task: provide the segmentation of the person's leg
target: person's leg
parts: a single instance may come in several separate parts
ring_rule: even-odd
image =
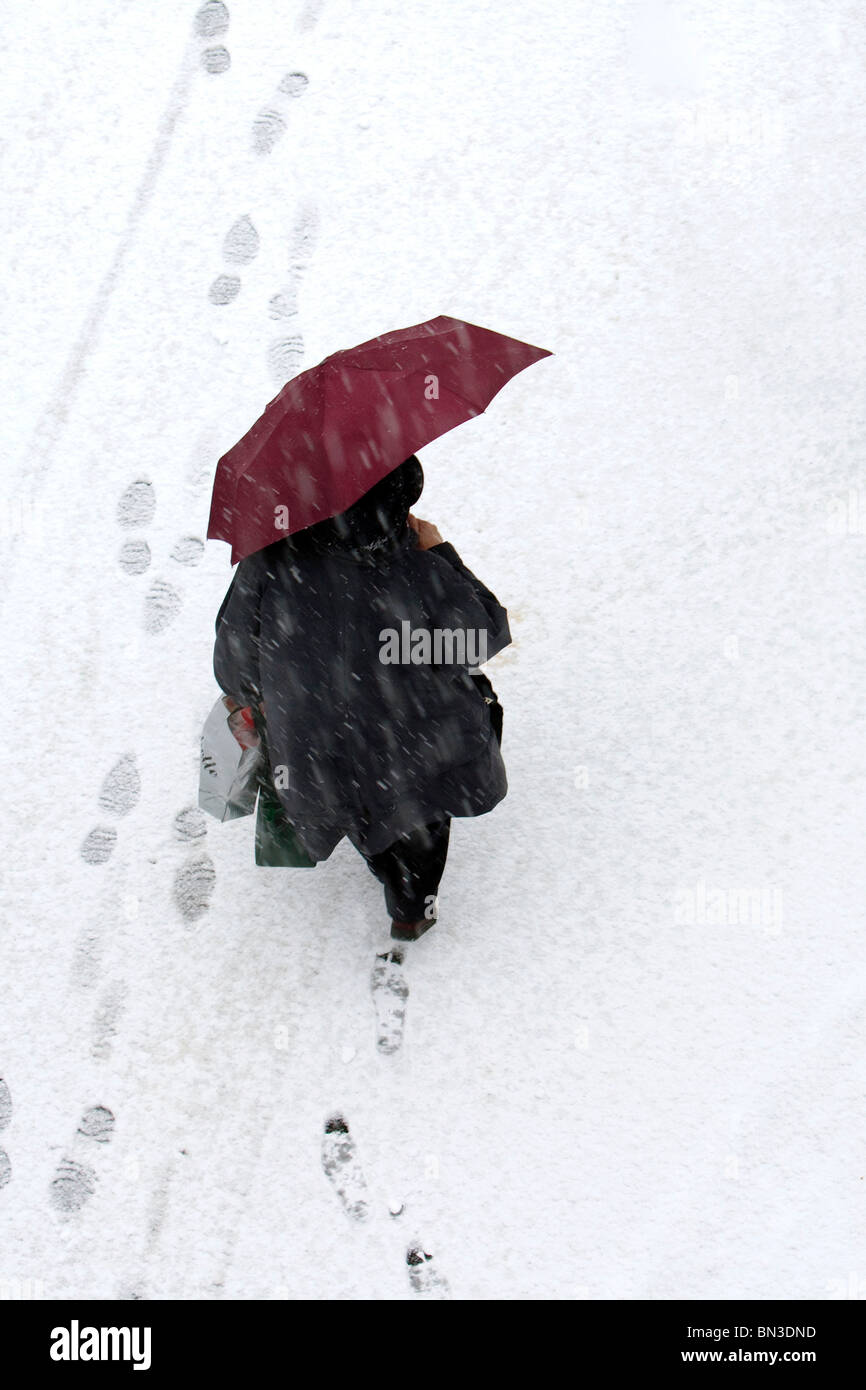
[[[384,887],[387,910],[397,927],[412,928],[432,926],[435,918],[430,905],[436,896],[446,862],[450,833],[450,817],[444,820],[417,827],[377,854],[363,854],[368,866]],[[418,930],[407,932],[405,939],[412,939],[422,933]]]

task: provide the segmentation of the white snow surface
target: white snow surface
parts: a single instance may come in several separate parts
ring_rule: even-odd
[[[3,16],[4,173],[3,613],[6,705],[0,1066],[13,1106],[0,1137],[11,1175],[0,1191],[0,1295],[56,1298],[412,1300],[404,1252],[417,1239],[460,1300],[864,1297],[864,567],[866,487],[863,12],[847,0],[564,4],[559,0],[237,2],[219,36],[198,34],[195,5],[31,2]],[[180,842],[173,820],[197,800],[199,730],[213,701],[212,622],[231,575],[227,546],[209,541],[197,566],[171,558],[180,538],[204,538],[213,468],[289,376],[337,349],[444,312],[547,346],[555,354],[514,379],[481,417],[422,450],[427,486],[419,506],[508,608],[515,642],[487,668],[504,705],[509,796],[490,816],[455,822],[436,928],[407,950],[408,1006],[403,1050],[378,1055],[369,976],[388,929],[380,888],[348,842],[314,871],[256,869],[250,819]],[[322,1130],[334,1111],[347,1117],[366,1181],[371,1219],[352,1224],[321,1169]],[[216,874],[208,907],[191,921],[179,909],[174,884],[207,855]],[[117,508],[130,483],[152,484],[153,516],[125,529]],[[59,1202],[53,1180],[63,1159],[94,1172],[81,1201]],[[85,863],[80,846],[95,825],[117,832],[105,862]],[[116,1117],[105,1143],[75,1130],[95,1105]],[[151,564],[130,574],[118,559],[126,541],[147,541]],[[231,303],[210,302],[214,280],[240,277]],[[222,45],[231,65],[208,73],[201,51]]]

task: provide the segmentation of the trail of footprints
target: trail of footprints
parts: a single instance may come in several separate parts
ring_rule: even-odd
[[[250,264],[259,254],[261,240],[250,215],[243,214],[232,223],[223,240],[222,254],[226,269],[216,276],[208,290],[209,301],[218,308],[230,304],[239,296],[242,284],[239,269]],[[305,73],[295,70],[285,74],[268,102],[256,114],[251,127],[251,149],[257,157],[269,156],[287,131],[290,107],[307,91],[309,80]],[[290,235],[289,252],[289,275],[286,284],[269,300],[269,314],[272,319],[289,320],[297,316],[299,288],[316,240],[317,214],[314,207],[306,205],[301,208]],[[267,360],[271,377],[281,385],[300,370],[303,360],[303,340],[299,334],[285,332],[268,345]],[[310,0],[298,18],[299,31],[307,32],[316,25],[322,6],[322,0]],[[225,10],[225,25],[229,15]]]
[[[336,1113],[326,1121],[322,1145],[322,1163],[325,1174],[332,1185],[340,1202],[349,1218],[356,1221],[366,1221],[370,1214],[370,1210],[366,1183],[363,1172],[348,1125],[342,1115]]]
[[[215,43],[214,40],[222,38],[229,28],[230,14],[227,6],[220,0],[207,0],[197,11],[194,20],[194,32],[203,41],[199,59],[202,68],[209,74],[218,75],[228,70],[231,64],[231,55],[224,43]],[[296,23],[296,28],[303,33],[310,32],[315,26],[324,7],[324,0],[306,0]]]
[[[249,217],[245,215],[238,219],[229,230],[223,242],[223,259],[230,264],[241,266],[249,263],[257,256],[260,246],[258,233]],[[237,297],[241,288],[241,277],[233,273],[222,273],[212,282],[208,294],[211,303],[218,306],[229,304]]]
[[[110,1142],[114,1131],[115,1117],[106,1106],[93,1106],[84,1112],[75,1133],[70,1153],[62,1158],[51,1184],[51,1200],[56,1209],[64,1213],[78,1212],[92,1196],[97,1186],[100,1149]]]
[[[355,1222],[366,1222],[371,1214],[369,1192],[357,1149],[347,1121],[341,1113],[334,1113],[325,1122],[321,1153],[323,1170],[348,1218]],[[431,1300],[446,1300],[451,1298],[449,1285],[438,1269],[433,1256],[417,1241],[413,1239],[406,1251],[406,1264],[410,1287],[419,1297]],[[402,1206],[391,1210],[392,1216],[399,1217],[404,1211]]]
[[[62,1158],[51,1185],[52,1204],[62,1213],[77,1213],[92,1196],[98,1183],[97,1154],[112,1138],[116,1118],[105,1106],[93,1106],[83,1114],[69,1153]],[[206,818],[196,806],[188,806],[175,815],[173,839],[190,850],[174,876],[173,897],[181,916],[190,924],[206,913],[215,884],[214,862],[199,847],[206,834]],[[322,1144],[322,1167],[349,1219],[360,1222],[370,1218],[370,1196],[354,1141],[345,1118],[337,1113],[326,1121]],[[408,987],[403,970],[404,951],[392,948],[376,956],[370,983],[376,1015],[376,1045],[381,1054],[394,1055],[402,1043]],[[316,243],[318,224],[317,210],[308,204],[301,209],[290,234],[288,279],[269,302],[269,317],[286,324],[297,317],[300,286]],[[229,270],[218,275],[209,288],[209,299],[216,307],[230,304],[242,289],[237,268],[250,264],[260,252],[260,237],[248,214],[236,219],[224,237],[223,258]],[[286,131],[289,105],[303,95],[309,83],[305,73],[286,73],[269,104],[258,112],[251,129],[251,144],[256,155],[269,155]],[[133,754],[128,754],[107,773],[98,797],[100,809],[115,820],[129,814],[140,798],[140,780]],[[212,42],[227,31],[230,11],[218,0],[209,0],[195,15],[195,31],[204,42],[200,63],[210,74],[226,71],[231,64],[228,49]],[[407,1247],[406,1264],[410,1287],[420,1298],[450,1299],[450,1291],[431,1254],[416,1240]],[[117,503],[117,522],[124,531],[143,531],[153,519],[156,504],[153,484],[145,477],[131,482]],[[159,577],[152,582],[144,601],[143,628],[154,636],[168,627],[182,607],[182,596],[172,584]],[[127,990],[125,981],[115,981],[104,994],[94,1016],[93,1056],[108,1057]],[[269,373],[281,384],[300,369],[305,351],[301,334],[284,332],[267,347]],[[153,561],[147,537],[133,534],[121,543],[119,566],[130,578],[145,574]],[[113,825],[98,825],[90,831],[81,848],[82,857],[90,864],[104,864],[115,847],[117,832]],[[203,557],[204,542],[189,534],[176,541],[170,559],[183,566],[196,565]],[[316,26],[324,0],[308,0],[298,19],[297,28],[304,33]],[[11,1100],[6,1084],[0,1078],[0,1131],[10,1122]],[[5,1150],[0,1149],[0,1188],[10,1180],[12,1166]],[[403,1214],[401,1205],[391,1215]]]
[[[141,786],[135,756],[128,753],[114,765],[104,779],[98,798],[98,804],[101,810],[115,819],[120,819],[129,813],[139,801]],[[111,855],[117,842],[117,832],[113,825],[98,824],[89,831],[80,848],[80,855],[90,865],[102,865]]]
[[[271,376],[280,386],[300,370],[304,355],[303,339],[299,332],[288,331],[298,314],[300,288],[315,247],[318,233],[318,212],[312,204],[304,204],[300,209],[289,236],[288,276],[284,284],[269,300],[269,317],[287,326],[267,347],[267,364]],[[249,215],[244,214],[233,223],[224,237],[222,253],[224,261],[233,268],[250,264],[260,252],[259,235]],[[236,299],[241,289],[241,276],[234,271],[222,273],[215,278],[208,291],[209,301],[216,306],[224,306]],[[283,80],[284,85],[290,80],[307,83],[302,74],[293,73]]]
[[[65,1215],[75,1214],[85,1206],[97,1190],[102,1152],[112,1139],[116,1123],[114,1113],[107,1106],[95,1105],[84,1111],[68,1149],[59,1162],[50,1186],[50,1199],[56,1210]],[[368,1221],[371,1213],[370,1195],[356,1146],[345,1117],[336,1112],[325,1122],[321,1154],[323,1170],[349,1219],[356,1222]],[[439,1300],[451,1298],[448,1283],[440,1273],[430,1253],[416,1240],[407,1248],[406,1265],[411,1288],[420,1297]],[[0,1132],[8,1127],[12,1114],[12,1103],[8,1084],[0,1077]],[[5,1149],[0,1149],[0,1188],[8,1184],[12,1174],[11,1163]],[[182,812],[176,820],[188,824],[189,812]],[[402,1206],[391,1211],[398,1217],[403,1211]]]
[[[202,847],[206,831],[206,818],[197,806],[188,806],[179,811],[173,820],[172,837],[187,853],[174,872],[172,891],[175,906],[186,924],[191,926],[207,912],[216,881],[216,871],[212,860]],[[91,1057],[106,1061],[110,1056],[129,992],[125,979],[113,979],[104,989],[94,1011],[91,1026]],[[101,808],[117,816],[126,815],[139,800],[140,783],[134,757],[131,753],[114,765],[104,780],[99,799]],[[91,988],[97,981],[101,972],[102,939],[98,928],[86,928],[78,940],[72,968],[74,981],[82,988]],[[116,841],[116,832],[112,826],[98,825],[88,833],[81,847],[82,857],[90,864],[101,864],[110,856]],[[136,917],[139,907],[138,898],[131,896],[123,901],[128,916]]]
[[[206,817],[198,807],[191,805],[178,812],[173,821],[173,837],[176,843],[188,848],[189,853],[175,873],[173,887],[174,901],[182,917],[189,923],[196,921],[206,912],[215,886],[216,874],[212,858],[198,846],[207,834]],[[104,779],[98,800],[101,809],[117,818],[127,815],[138,802],[140,794],[140,780],[134,755],[130,754],[119,760]],[[111,856],[117,841],[117,832],[113,826],[100,824],[89,831],[80,848],[81,857],[90,865],[101,865]],[[89,936],[82,939],[86,948],[88,941],[95,948],[85,950],[79,971],[86,976],[88,967],[95,957],[97,944]]]
[[[307,89],[308,79],[304,73],[295,71],[286,74],[281,80],[270,104],[260,110],[253,123],[251,135],[253,151],[259,155],[269,155],[287,129],[287,114],[289,103],[301,97]]]
[[[85,1111],[51,1182],[51,1202],[61,1214],[80,1212],[96,1191],[100,1155],[113,1136],[116,1118],[109,1108],[98,1104]],[[175,873],[173,895],[181,916],[190,924],[206,913],[215,883],[214,862],[198,848],[206,833],[206,819],[198,807],[188,806],[175,815],[173,838],[191,851]],[[365,1221],[370,1216],[370,1202],[363,1170],[346,1120],[339,1114],[326,1121],[322,1147],[322,1166],[350,1220]],[[402,971],[403,952],[393,949],[377,956],[370,981],[377,1016],[377,1048],[391,1056],[401,1046],[408,986]],[[317,238],[317,213],[309,206],[302,209],[291,232],[288,280],[269,302],[270,318],[285,322],[297,317],[300,286]],[[286,73],[269,105],[261,109],[252,124],[252,147],[257,155],[269,155],[286,130],[288,105],[302,96],[309,82],[303,72]],[[134,754],[126,754],[107,772],[98,797],[99,808],[114,821],[124,817],[137,805],[142,788]],[[209,0],[195,15],[195,31],[204,42],[200,61],[208,73],[222,73],[231,65],[228,49],[212,42],[227,31],[230,11],[218,0]],[[153,519],[156,504],[153,483],[144,477],[131,482],[116,505],[118,526],[127,531],[143,531]],[[101,998],[94,1017],[93,1056],[108,1057],[127,992],[126,981],[114,981]],[[155,578],[144,600],[143,628],[154,636],[168,627],[183,605],[180,593],[167,580]],[[406,1263],[411,1289],[421,1297],[445,1299],[451,1295],[430,1254],[415,1241],[407,1248]],[[259,236],[248,215],[234,222],[223,242],[223,258],[230,267],[250,264],[260,250]],[[268,365],[272,375],[282,382],[299,370],[304,352],[301,334],[283,334],[268,346]],[[147,537],[133,534],[123,541],[118,557],[121,570],[130,577],[142,576],[150,567],[153,557]],[[99,824],[88,833],[79,851],[86,862],[97,866],[109,860],[118,838],[114,825]],[[241,290],[240,275],[224,272],[213,281],[208,296],[214,305],[229,304]],[[205,544],[200,538],[186,534],[175,543],[170,559],[185,567],[201,561]],[[324,0],[308,0],[296,25],[303,32],[316,26]],[[0,1132],[10,1124],[13,1106],[7,1083],[0,1077]],[[10,1181],[13,1171],[7,1151],[0,1147],[0,1189]],[[98,970],[98,955],[90,954],[88,963]]]
[[[345,1116],[339,1112],[329,1116],[325,1123],[321,1149],[321,1160],[324,1173],[348,1218],[354,1222],[366,1222],[371,1216],[371,1199],[357,1148]],[[405,951],[403,947],[391,947],[376,955],[370,981],[376,1016],[376,1045],[379,1053],[390,1056],[397,1052],[402,1044],[406,1007],[409,991],[404,971]],[[418,1297],[430,1300],[451,1299],[450,1288],[433,1257],[419,1241],[412,1241],[406,1250],[406,1268],[411,1289]],[[393,1217],[400,1217],[405,1210],[403,1204],[394,1204],[389,1208]]]
[[[377,1048],[382,1054],[391,1055],[397,1052],[402,1043],[406,1008],[409,990],[403,969],[404,953],[400,949],[393,948],[377,955],[371,975],[371,987],[377,1022]]]
[[[141,531],[149,525],[155,513],[156,502],[153,484],[149,479],[139,478],[130,483],[118,500],[116,514],[118,525],[126,531]],[[156,635],[165,630],[179,613],[183,599],[174,585],[161,578],[155,578],[145,596],[142,624],[147,634]],[[135,535],[122,542],[118,558],[121,570],[131,578],[144,574],[150,567],[152,555],[149,543],[145,537]],[[197,565],[204,556],[204,541],[193,535],[183,535],[176,542],[170,554],[172,562],[185,567]]]
[[[176,842],[188,848],[189,852],[186,858],[176,871],[173,886],[173,897],[179,912],[188,924],[194,923],[207,912],[216,881],[215,865],[209,855],[199,848],[199,842],[205,839],[207,831],[205,815],[197,806],[190,806],[181,810],[174,819],[173,832]]]
[[[318,235],[318,212],[311,203],[301,207],[290,234],[288,278],[281,289],[269,301],[270,318],[287,323],[298,315],[299,295],[306,269],[313,255]],[[303,362],[304,344],[300,333],[283,333],[270,343],[267,352],[267,362],[271,378],[279,383],[285,382],[299,370]]]
[[[216,44],[212,42],[223,35],[229,27],[230,17],[227,6],[219,0],[208,0],[196,13],[194,20],[194,28],[197,35],[204,43],[200,53],[200,64],[207,73],[217,75],[227,71],[231,63],[230,51],[222,44]]]
[[[95,1105],[84,1111],[68,1151],[60,1161],[50,1186],[50,1198],[53,1206],[59,1211],[66,1214],[79,1211],[93,1195],[98,1185],[101,1150],[111,1141],[115,1125],[115,1117],[111,1110],[101,1105]],[[8,1084],[0,1077],[0,1131],[6,1129],[12,1118],[12,1102]],[[12,1165],[5,1149],[0,1149],[0,1189],[8,1184],[12,1175]]]

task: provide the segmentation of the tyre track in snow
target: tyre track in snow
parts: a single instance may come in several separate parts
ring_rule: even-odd
[[[177,75],[160,119],[152,148],[126,218],[125,226],[108,267],[97,289],[84,322],[75,340],[60,378],[38,420],[32,436],[29,452],[33,469],[32,481],[38,482],[50,464],[53,451],[64,429],[77,388],[84,375],[87,362],[97,347],[110,301],[120,282],[120,278],[168,156],[178,123],[187,105],[196,70],[197,43],[190,41],[182,56]]]
[[[207,1007],[195,1009],[193,996],[188,1007],[195,1012],[195,1033],[168,1038],[159,1059],[163,1070],[191,1057],[200,1080],[185,1089],[185,1104],[175,1108],[171,1122],[160,1137],[160,1148],[172,1154],[152,1197],[148,1232],[137,1262],[139,1272],[132,1285],[135,1297],[176,1296],[179,1284],[185,1297],[226,1298],[239,1240],[247,1222],[249,1198],[258,1181],[264,1150],[280,1105],[286,1103],[286,1084],[298,1062],[297,1042],[303,1024],[296,1008],[287,1009],[285,999],[301,996],[317,977],[318,946],[313,932],[299,942],[288,957],[265,946],[255,972],[263,971],[257,1000],[259,1013],[250,1018],[237,999],[248,997],[248,988],[238,981],[244,970],[240,957],[254,956],[259,944],[241,936],[249,923],[235,924],[242,941],[224,951],[218,974],[206,986]],[[269,1036],[268,1018],[282,1018],[279,1049]],[[167,1249],[173,1283],[166,1280]],[[193,1214],[207,1213],[206,1225]]]
[[[207,47],[209,40],[228,28],[229,14],[227,7],[218,0],[208,0],[196,11],[190,36],[179,63],[176,76],[158,123],[152,147],[126,216],[125,223],[108,266],[97,288],[78,334],[74,341],[59,379],[36,421],[25,456],[29,460],[28,487],[34,490],[43,482],[51,464],[54,451],[63,434],[77,390],[86,374],[87,363],[98,347],[107,313],[168,157],[178,125],[187,107],[198,67],[210,74],[217,74],[229,68],[227,49]],[[14,533],[8,537],[7,561],[14,559],[18,536]],[[136,563],[130,557],[136,546],[130,545],[126,563]],[[5,595],[0,600],[0,610],[5,602]]]
[[[160,119],[154,144],[128,213],[125,227],[70,353],[61,378],[37,422],[31,440],[28,484],[32,489],[46,482],[55,448],[63,434],[77,390],[100,343],[102,327],[168,155],[175,130],[187,104],[194,75],[196,42],[188,44],[167,104]],[[86,1110],[57,1168],[50,1189],[51,1205],[65,1220],[74,1219],[95,1196],[102,1165],[101,1146],[109,1144],[115,1124],[114,1112],[101,1104]],[[91,1021],[91,1057],[103,1062],[111,1056],[129,991],[125,978],[113,978],[102,992]],[[139,800],[141,785],[135,753],[126,754],[107,772],[97,799],[100,810],[115,822],[130,814]],[[79,937],[73,959],[73,982],[87,991],[95,985],[103,974],[104,929],[88,925]],[[118,505],[118,525],[129,530],[145,527],[152,519],[155,506],[154,489],[149,479],[138,479],[128,486]],[[180,608],[180,594],[164,581],[156,580],[145,597],[142,627],[150,635],[163,631]],[[80,850],[82,860],[93,867],[104,864],[112,857],[118,840],[115,825],[98,824],[87,834]],[[136,537],[123,542],[118,559],[121,572],[128,577],[144,573],[152,561],[148,540]],[[181,536],[169,556],[184,567],[199,562],[205,545],[197,536]],[[188,919],[200,916],[208,902],[181,879],[180,910]],[[204,12],[225,11],[224,5],[203,5],[194,28],[200,37],[207,37],[200,21]],[[116,865],[105,905],[117,900],[118,882],[125,882],[125,869],[118,881]],[[11,1177],[11,1165],[4,1152],[0,1166],[0,1181]],[[209,62],[209,50],[201,53],[201,65],[210,72],[223,70]],[[198,491],[205,480],[200,465],[192,481]],[[9,560],[14,560],[16,536],[11,537]],[[107,913],[98,914],[103,926]]]

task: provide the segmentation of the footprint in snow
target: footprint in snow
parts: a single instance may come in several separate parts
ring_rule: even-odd
[[[310,32],[315,26],[319,19],[324,6],[325,0],[308,0],[296,21],[296,29],[302,33]]]
[[[258,254],[260,247],[259,235],[249,216],[245,214],[234,222],[225,236],[223,244],[223,259],[231,265],[242,266],[252,262]],[[239,275],[231,273],[223,273],[212,282],[208,294],[211,303],[220,306],[230,303],[237,297],[241,287],[241,280]]]
[[[377,956],[371,975],[371,987],[377,1020],[377,1047],[380,1053],[388,1055],[394,1054],[400,1048],[403,1038],[406,1005],[409,989],[403,969],[404,953],[400,949],[392,948]]]
[[[231,61],[229,51],[223,46],[213,46],[203,50],[200,60],[204,70],[210,74],[221,74],[229,69]]]
[[[252,262],[258,254],[260,247],[260,239],[257,231],[248,215],[244,215],[234,222],[225,236],[223,246],[223,258],[231,264],[246,265]]]
[[[254,121],[252,129],[252,145],[256,154],[269,155],[286,130],[287,126],[286,110],[289,102],[297,99],[303,95],[308,85],[308,78],[303,72],[292,72],[285,75],[280,82],[276,92],[268,105],[260,110]]]
[[[149,568],[151,561],[151,552],[147,541],[140,538],[126,540],[121,547],[119,555],[119,563],[122,570],[129,575],[138,575],[143,573]]]
[[[12,1105],[10,1093],[6,1082],[0,1077],[0,1131],[6,1128],[10,1121],[12,1112]],[[8,1155],[4,1149],[0,1148],[0,1189],[8,1183],[11,1177],[11,1165]]]
[[[207,0],[196,13],[194,20],[195,31],[200,38],[211,39],[217,37],[228,28],[230,16],[226,5],[219,0]]]
[[[233,301],[239,293],[241,286],[240,277],[236,275],[220,274],[212,283],[208,292],[208,296],[211,303],[217,306],[225,305]]]
[[[158,634],[166,629],[174,619],[182,606],[181,594],[170,584],[162,579],[157,579],[152,584],[145,598],[143,624],[146,631],[152,635]]]
[[[171,553],[171,559],[177,563],[187,566],[194,566],[200,562],[204,553],[204,542],[197,536],[184,536],[177,541]]]
[[[213,862],[207,854],[200,854],[185,861],[176,872],[173,887],[173,896],[179,911],[186,922],[191,923],[203,916],[208,909],[215,885],[216,875]]]
[[[100,930],[87,926],[82,932],[76,944],[71,973],[76,984],[85,991],[95,985],[100,976],[103,951],[103,939]]]
[[[85,862],[94,865],[98,865],[107,861],[114,849],[117,838],[117,831],[111,827],[97,826],[90,831],[81,845],[80,853]]]
[[[93,1038],[91,1046],[91,1056],[104,1061],[110,1056],[114,1039],[117,1033],[119,1021],[124,1011],[128,988],[124,980],[112,982],[103,994],[95,1011],[92,1022]]]
[[[115,1117],[109,1109],[103,1106],[94,1106],[85,1111],[78,1125],[73,1146],[73,1156],[64,1156],[51,1183],[51,1200],[57,1209],[65,1213],[74,1213],[81,1209],[94,1193],[97,1185],[97,1171],[93,1164],[101,1147],[110,1142],[115,1127]]]
[[[290,236],[289,259],[289,279],[280,291],[271,298],[269,305],[270,317],[279,320],[289,320],[297,315],[300,288],[315,247],[318,235],[318,212],[314,205],[308,204],[301,207]],[[275,339],[269,346],[267,356],[269,370],[274,380],[283,383],[303,366],[304,342],[300,334],[293,332]]]
[[[141,784],[134,754],[127,754],[114,765],[104,779],[98,797],[98,804],[102,811],[117,818],[125,817],[134,807],[140,798]],[[87,834],[80,848],[80,854],[86,863],[96,865],[106,862],[115,848],[117,833],[113,827],[99,825],[95,827]]]
[[[193,843],[206,835],[207,829],[205,814],[197,807],[192,805],[183,809],[174,817],[173,828],[174,839],[182,843]]]
[[[324,1173],[332,1185],[347,1215],[354,1221],[364,1221],[370,1216],[366,1182],[347,1122],[341,1114],[335,1114],[328,1119],[325,1126],[322,1147],[322,1162]]]
[[[146,526],[152,521],[155,510],[155,495],[152,483],[146,479],[138,479],[130,483],[120,498],[117,505],[117,519],[120,526],[127,529],[136,529]]]
[[[193,923],[207,911],[217,875],[212,861],[206,853],[192,853],[175,872],[173,892],[176,905],[186,922]],[[197,806],[191,805],[183,808],[175,815],[172,828],[173,838],[179,843],[195,850],[195,846],[207,836],[206,816]]]
[[[318,211],[313,205],[303,205],[290,234],[289,281],[269,300],[269,314],[273,320],[290,320],[297,316],[299,288],[316,243],[318,230]],[[304,343],[300,333],[292,332],[274,339],[267,349],[267,365],[273,379],[281,384],[301,370],[304,358]],[[256,257],[260,248],[259,236],[249,216],[245,215],[234,223],[224,239],[223,258],[232,265],[246,265]],[[278,111],[269,110],[260,114],[254,129],[254,142],[261,153],[269,151],[285,124]],[[231,303],[241,291],[241,277],[235,273],[221,273],[210,285],[208,295],[211,304],[221,306]],[[290,73],[280,83],[279,92],[288,99],[299,96],[306,88],[307,80],[303,73]]]
[[[206,425],[197,435],[193,445],[189,452],[185,469],[185,481],[192,494],[197,495],[206,490],[210,493],[214,467],[214,461],[223,451],[224,445],[219,431],[213,425]],[[202,541],[202,554],[205,545]]]
[[[118,524],[125,529],[139,529],[149,524],[153,517],[155,509],[155,496],[152,483],[146,479],[138,479],[130,483],[118,501],[116,513]],[[122,570],[129,575],[137,575],[145,572],[151,562],[151,553],[147,540],[136,537],[125,540],[120,550],[119,561]]]
[[[450,1290],[447,1282],[437,1270],[432,1255],[424,1251],[423,1246],[416,1242],[409,1247],[406,1257],[406,1262],[410,1284],[414,1292],[423,1298],[431,1300],[447,1300],[451,1298]]]
[[[269,372],[273,380],[284,383],[299,372],[304,360],[304,344],[301,335],[293,335],[276,341],[268,348],[267,363]]]
[[[127,754],[116,763],[105,777],[98,798],[100,808],[107,813],[120,818],[129,813],[136,805],[140,796],[141,784],[134,754]]]
[[[194,29],[197,36],[204,40],[206,44],[200,55],[200,62],[205,71],[211,74],[219,74],[229,69],[231,60],[229,51],[222,45],[214,45],[211,41],[221,36],[229,26],[230,16],[227,6],[219,0],[208,0],[196,13],[194,20]]]
[[[124,529],[140,529],[150,524],[155,514],[156,500],[153,484],[148,479],[138,479],[130,483],[117,503],[117,522]],[[147,632],[154,634],[163,631],[172,621],[180,609],[182,603],[181,594],[166,580],[159,578],[154,580],[145,599],[143,624]],[[124,573],[130,576],[142,575],[150,567],[152,556],[149,542],[144,537],[136,536],[123,541],[119,555],[119,564]],[[204,555],[204,542],[198,536],[186,535],[177,540],[171,553],[171,560],[186,567],[197,565]]]

